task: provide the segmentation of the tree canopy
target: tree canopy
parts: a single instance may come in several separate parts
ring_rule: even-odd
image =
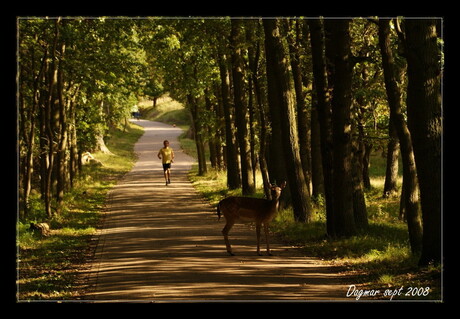
[[[379,18],[330,19],[324,18],[178,18],[156,17],[139,18],[113,17],[87,18],[83,17],[19,18],[18,22],[18,89],[19,200],[21,216],[27,215],[31,189],[37,189],[42,196],[48,216],[59,212],[59,204],[81,168],[81,157],[84,152],[105,149],[104,139],[109,127],[122,127],[140,98],[146,97],[154,101],[166,92],[190,111],[193,135],[197,146],[199,174],[205,174],[209,160],[214,168],[227,171],[228,188],[242,187],[243,194],[251,195],[255,193],[256,171],[261,171],[265,193],[269,197],[270,183],[289,182],[281,198],[281,206],[292,207],[295,220],[307,222],[311,219],[312,201],[324,198],[326,204],[328,237],[351,236],[368,225],[364,189],[369,187],[369,155],[378,150],[387,154],[388,184],[383,195],[398,191],[392,182],[398,162],[399,143],[405,171],[401,207],[406,210],[413,251],[423,251],[422,263],[440,260],[440,148],[442,131],[441,102],[442,54],[441,19]]]

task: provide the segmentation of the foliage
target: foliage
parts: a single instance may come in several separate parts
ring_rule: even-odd
[[[197,172],[204,175],[208,158],[214,167],[211,178],[192,177],[211,200],[239,191],[226,189],[229,177],[224,174],[229,162],[241,164],[244,156],[231,154],[241,144],[249,143],[252,171],[240,175],[243,169],[235,166],[236,180],[255,173],[258,186],[256,196],[262,196],[262,176],[269,180],[279,173],[274,170],[280,160],[289,162],[276,139],[282,134],[304,132],[305,140],[299,141],[303,148],[302,165],[288,168],[309,178],[313,173],[314,156],[334,146],[339,141],[328,140],[327,127],[331,119],[317,120],[321,134],[313,130],[314,110],[321,109],[329,116],[327,106],[319,107],[319,95],[324,91],[328,102],[334,95],[333,78],[339,78],[331,57],[338,53],[326,41],[330,35],[325,29],[324,19],[316,20],[325,47],[314,46],[308,19],[277,18],[280,34],[287,35],[279,45],[285,47],[278,51],[277,61],[286,65],[286,76],[273,76],[276,84],[268,87],[267,70],[269,57],[263,24],[259,18],[244,19],[234,24],[229,17],[183,19],[156,17],[141,19],[119,18],[18,18],[18,97],[19,197],[21,233],[29,220],[46,220],[60,226],[67,218],[67,206],[82,173],[78,162],[83,152],[103,149],[104,142],[111,152],[118,137],[113,129],[126,127],[133,106],[146,97],[155,101],[167,96],[185,108],[167,110],[141,107],[143,116],[179,125],[188,125],[194,140],[183,138],[190,147],[195,146],[199,164]],[[349,31],[351,43],[349,55],[352,73],[351,88],[342,98],[351,104],[351,118],[344,117],[351,128],[353,155],[353,171],[348,182],[365,198],[364,208],[370,221],[370,228],[349,238],[331,242],[323,239],[326,197],[319,194],[311,224],[304,225],[291,222],[293,209],[286,209],[276,224],[301,242],[307,242],[311,253],[337,258],[363,258],[369,266],[375,259],[380,266],[393,258],[404,263],[414,257],[407,252],[407,232],[397,219],[398,198],[380,198],[384,175],[384,158],[389,140],[389,109],[379,46],[377,18],[353,18],[342,33],[331,29],[337,40]],[[408,48],[404,46],[404,19],[398,18],[391,23],[390,40],[401,90],[403,119],[406,119],[407,77],[405,63]],[[273,129],[280,119],[270,112],[278,90],[295,86],[301,90],[285,92],[286,96],[304,106],[293,113],[290,131]],[[325,87],[319,88],[313,67],[323,65],[313,59],[313,50],[320,48],[320,58],[324,60]],[[361,189],[369,149],[374,153],[369,173],[373,177],[372,186],[363,193]],[[241,74],[241,95],[235,98],[233,73]],[[244,116],[236,116],[235,101],[244,109]],[[328,159],[323,157],[322,164],[334,175]],[[232,37],[231,26],[237,26],[239,35],[237,39]],[[102,161],[113,160],[108,154],[99,154]],[[247,136],[237,139],[236,132],[247,132]],[[387,284],[394,274],[390,274],[381,280]],[[235,71],[232,59],[237,56],[239,61]],[[23,242],[33,242],[33,238],[25,236]],[[320,189],[319,185],[308,182],[308,186]],[[443,63],[442,53],[435,61]],[[443,46],[443,39],[437,39],[438,46]],[[304,124],[293,123],[301,118]],[[300,69],[300,77],[293,74]]]
[[[133,21],[128,19],[80,18],[18,18],[19,49],[18,53],[19,95],[19,109],[20,191],[21,217],[28,213],[30,189],[39,189],[44,199],[48,216],[59,212],[64,192],[68,191],[78,171],[77,154],[101,149],[102,137],[107,133],[109,128],[122,125],[129,116],[130,111],[149,80],[145,71],[148,66],[144,52],[141,48],[135,30]],[[57,209],[52,212],[51,205],[56,205]],[[49,174],[53,169],[59,173]],[[52,204],[56,197],[58,204]],[[52,163],[54,167],[49,167],[47,163]],[[42,185],[37,184],[41,179]]]
[[[100,224],[104,209],[107,193],[119,177],[131,169],[135,158],[133,150],[133,145],[144,131],[131,123],[125,133],[113,128],[109,144],[115,156],[109,156],[96,152],[95,157],[103,163],[103,167],[87,166],[76,182],[73,189],[65,195],[65,208],[60,215],[48,220],[38,194],[33,194],[31,211],[27,218],[18,221],[17,225],[18,267],[18,300],[32,300],[36,299],[45,300],[78,299],[82,297],[85,288],[84,281],[79,274],[87,261],[92,256],[95,247],[90,245],[90,241]],[[53,233],[48,237],[43,237],[39,234],[32,232],[29,228],[31,222],[37,223],[47,221]]]

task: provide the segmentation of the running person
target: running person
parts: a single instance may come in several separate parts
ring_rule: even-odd
[[[170,141],[166,140],[164,142],[163,141],[164,147],[159,150],[158,154],[158,158],[163,160],[162,161],[166,186],[171,183],[170,182],[170,173],[171,163],[173,163],[174,158],[174,154],[173,149],[169,146],[169,142]]]

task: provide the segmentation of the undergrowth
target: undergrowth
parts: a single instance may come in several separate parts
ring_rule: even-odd
[[[275,219],[270,226],[271,231],[283,241],[297,247],[306,255],[319,258],[324,262],[334,266],[351,280],[348,284],[353,284],[362,289],[385,289],[405,287],[429,287],[429,296],[400,296],[399,299],[406,299],[441,300],[441,266],[418,267],[417,263],[419,255],[411,253],[406,223],[398,218],[399,212],[399,196],[394,196],[387,198],[382,197],[384,177],[378,174],[385,171],[376,166],[385,164],[378,156],[373,156],[373,168],[371,178],[371,188],[365,192],[369,224],[368,228],[349,238],[327,238],[326,233],[326,221],[324,199],[320,197],[314,200],[313,214],[311,223],[301,223],[294,220],[292,209],[281,209]],[[226,173],[210,169],[206,176],[197,176],[197,171],[195,167],[190,173],[190,178],[197,190],[214,205],[227,196],[241,196],[241,189],[229,190],[226,185]],[[263,197],[262,186],[258,183],[256,197]]]
[[[82,171],[74,182],[74,186],[66,195],[58,213],[51,218],[47,218],[41,197],[36,190],[31,194],[30,209],[28,216],[17,220],[17,266],[18,270],[17,287],[17,301],[38,300],[48,300],[77,299],[83,295],[85,287],[78,276],[85,262],[94,252],[89,244],[92,237],[101,224],[104,208],[107,193],[119,178],[131,169],[135,160],[135,155],[133,149],[134,144],[144,132],[138,125],[128,124],[126,132],[114,128],[105,143],[114,155],[98,153],[92,154],[104,165],[84,165]],[[51,234],[45,237],[38,232],[30,230],[30,223],[39,223],[44,221],[50,225]]]

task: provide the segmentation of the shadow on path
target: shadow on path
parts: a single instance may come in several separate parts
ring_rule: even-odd
[[[271,243],[275,256],[256,256],[255,231],[244,225],[235,225],[229,236],[237,256],[227,256],[221,230],[224,225],[223,219],[218,222],[214,209],[199,196],[186,177],[194,160],[181,151],[177,139],[182,130],[161,123],[141,120],[134,122],[144,127],[145,132],[134,148],[139,158],[134,168],[111,190],[104,226],[100,233],[95,257],[89,275],[91,288],[86,296],[87,300],[110,301],[186,301],[223,300],[344,300],[347,289],[343,283],[343,278],[330,267],[313,258],[301,256],[296,249],[275,242]],[[161,162],[156,156],[164,139],[168,139],[177,156],[172,167],[172,183],[165,187]]]

